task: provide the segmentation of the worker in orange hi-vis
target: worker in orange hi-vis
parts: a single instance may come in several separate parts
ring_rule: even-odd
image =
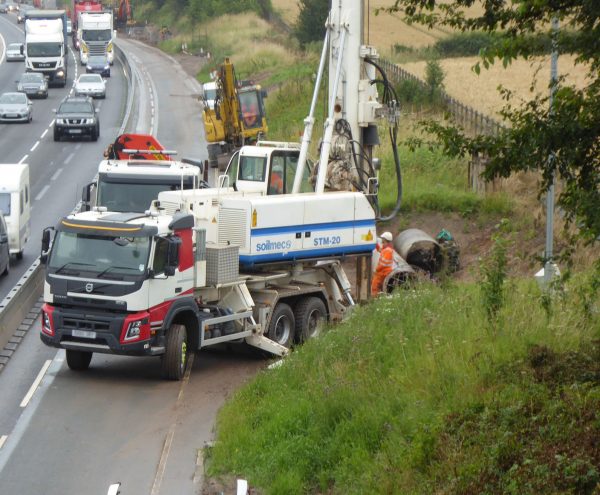
[[[379,253],[379,260],[372,279],[371,290],[372,295],[378,295],[383,289],[383,283],[387,275],[393,270],[394,260],[393,235],[389,232],[385,232],[380,236],[382,240],[382,245],[377,244],[376,248]]]

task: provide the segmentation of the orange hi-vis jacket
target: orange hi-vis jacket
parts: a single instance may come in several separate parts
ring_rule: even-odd
[[[379,260],[372,281],[371,288],[371,292],[374,296],[383,290],[383,283],[387,275],[393,270],[394,262],[394,251],[393,246],[389,244],[383,248],[378,244],[376,249],[380,252]]]

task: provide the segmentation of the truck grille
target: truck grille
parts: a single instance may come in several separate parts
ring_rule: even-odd
[[[97,321],[88,319],[84,320],[72,318],[63,318],[63,324],[64,328],[69,329],[87,330],[91,331],[104,332],[109,331],[110,327],[109,322]]]
[[[107,43],[101,42],[98,43],[88,42],[89,54],[92,55],[99,55],[101,56],[106,54],[106,51]]]

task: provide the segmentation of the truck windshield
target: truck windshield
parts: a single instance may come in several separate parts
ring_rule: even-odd
[[[11,194],[9,193],[0,193],[0,210],[4,216],[10,216],[11,210]]]
[[[87,42],[110,41],[111,39],[111,33],[112,35],[110,28],[105,30],[82,30],[82,39]]]
[[[141,183],[104,181],[101,176],[98,185],[97,202],[97,206],[105,206],[110,212],[145,212],[150,206],[152,201],[158,198],[158,194],[163,191],[173,191],[181,189],[181,179],[177,177],[161,183]],[[184,179],[184,189],[192,189],[194,180],[190,177]]]
[[[104,276],[108,278],[117,275],[138,275],[143,274],[147,266],[150,244],[150,239],[146,237],[134,237],[130,238],[107,236],[99,236],[66,232],[57,232],[48,264],[48,267],[58,272],[83,271],[97,274],[110,269]]]
[[[62,49],[63,45],[59,43],[53,42],[43,42],[39,43],[27,43],[27,57],[58,57],[62,55]]]

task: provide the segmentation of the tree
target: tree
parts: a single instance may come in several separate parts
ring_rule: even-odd
[[[553,84],[554,100],[551,110],[549,95],[538,95],[523,107],[512,106],[509,91],[503,91],[507,102],[501,113],[510,125],[496,136],[467,137],[460,129],[448,124],[429,122],[424,127],[436,136],[448,154],[459,157],[476,152],[488,154],[490,160],[484,174],[487,178],[506,177],[517,171],[540,171],[543,179],[539,193],[543,195],[555,177],[562,182],[558,203],[566,214],[568,223],[577,225],[581,238],[596,243],[600,235],[600,0],[396,0],[393,6],[385,10],[392,12],[403,12],[407,21],[428,26],[446,26],[463,31],[482,31],[501,34],[497,43],[481,52],[482,60],[475,68],[476,72],[500,60],[505,67],[518,57],[528,58],[536,53],[544,38],[552,37],[559,54],[575,54],[577,63],[585,67],[588,77],[588,85],[582,89],[569,85],[561,77]],[[467,17],[464,8],[481,3],[484,12],[481,16]],[[560,28],[557,32],[552,29],[552,19],[558,19]]]
[[[326,0],[298,0],[299,11],[298,18],[295,27],[295,34],[302,46],[312,42],[323,40],[326,32],[325,25],[330,8],[330,1]]]

